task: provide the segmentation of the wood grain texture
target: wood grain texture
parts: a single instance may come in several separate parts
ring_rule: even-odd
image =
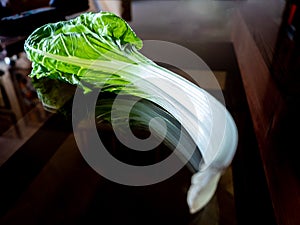
[[[300,184],[299,180],[295,175],[287,159],[280,152],[285,150],[277,147],[274,140],[273,133],[285,107],[285,103],[270,74],[269,70],[264,61],[240,13],[237,10],[235,21],[233,28],[232,38],[237,56],[243,82],[258,143],[261,157],[276,218],[279,225],[295,225],[300,224]]]

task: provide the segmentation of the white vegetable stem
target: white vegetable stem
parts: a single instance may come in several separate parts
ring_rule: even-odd
[[[135,65],[123,63],[122,65],[110,72],[117,74],[122,78],[130,82],[138,89],[145,93],[144,97],[160,106],[172,114],[182,125],[192,137],[201,152],[205,165],[208,167],[217,155],[219,150],[219,146],[223,138],[223,134],[225,130],[226,110],[217,100],[208,93],[196,85],[175,73],[161,67],[153,63],[139,63]],[[224,165],[218,165],[223,168],[227,166],[229,162],[223,161]],[[218,130],[214,130],[214,126],[218,126]],[[212,108],[215,104],[219,107]]]

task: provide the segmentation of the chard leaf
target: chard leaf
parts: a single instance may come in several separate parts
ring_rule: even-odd
[[[109,92],[128,94],[147,99],[161,107],[179,122],[197,146],[203,160],[199,166],[198,171],[192,178],[192,185],[188,193],[188,202],[191,212],[195,212],[204,206],[212,196],[215,190],[217,182],[223,170],[231,163],[237,144],[237,130],[230,114],[221,103],[203,89],[179,75],[156,64],[138,51],[142,46],[142,42],[124,20],[109,12],[101,12],[99,13],[85,13],[71,20],[45,25],[35,30],[25,41],[24,49],[28,57],[33,63],[31,77],[37,79],[52,79],[82,87],[85,93],[89,92],[94,88]],[[149,119],[140,109],[134,112],[140,116],[145,125]],[[189,158],[194,150],[182,147],[180,150]],[[170,135],[169,139],[172,144],[175,136]],[[159,134],[160,127],[159,123],[157,129]],[[181,145],[188,146],[188,142]],[[188,136],[185,140],[189,140]]]

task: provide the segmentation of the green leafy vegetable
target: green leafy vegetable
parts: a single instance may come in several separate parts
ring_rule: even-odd
[[[176,118],[186,130],[196,144],[203,158],[200,171],[209,168],[213,168],[217,171],[221,171],[228,166],[232,159],[236,143],[236,132],[232,118],[223,106],[218,101],[205,91],[182,77],[158,65],[137,51],[142,48],[142,42],[126,22],[118,16],[108,12],[85,13],[71,20],[45,25],[35,30],[26,41],[24,47],[28,57],[32,62],[33,68],[30,76],[34,79],[53,79],[81,87],[86,94],[95,88],[99,88],[103,91],[119,94],[129,94],[149,100],[163,108]],[[222,123],[223,116],[225,122],[219,130],[217,124]],[[231,153],[221,150],[230,149]]]

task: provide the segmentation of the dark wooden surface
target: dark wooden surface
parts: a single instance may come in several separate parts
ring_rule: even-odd
[[[23,224],[24,220],[31,224],[92,224],[104,221],[108,224],[203,224],[255,224],[258,220],[266,224],[274,224],[273,213],[260,156],[246,97],[232,43],[187,43],[183,44],[201,57],[213,71],[224,71],[226,76],[224,94],[226,106],[232,115],[238,127],[239,137],[238,149],[232,165],[234,196],[220,186],[217,191],[215,196],[205,208],[195,215],[189,215],[186,200],[186,191],[190,184],[191,172],[186,167],[173,177],[159,184],[144,188],[128,187],[112,183],[96,174],[80,157],[71,129],[57,116],[51,117],[39,131],[22,146],[0,169],[1,190],[0,195],[1,215],[0,224]],[[59,134],[60,138],[55,137]]]
[[[243,83],[249,107],[259,151],[259,157],[263,167],[263,173],[267,182],[267,191],[269,193],[277,224],[282,225],[295,225],[300,224],[300,178],[295,169],[292,162],[296,159],[291,159],[291,155],[297,155],[298,149],[298,128],[295,129],[295,124],[299,124],[299,114],[294,112],[287,114],[287,108],[286,101],[275,82],[269,70],[244,22],[241,16],[237,15],[235,29],[233,32],[233,40]]]

